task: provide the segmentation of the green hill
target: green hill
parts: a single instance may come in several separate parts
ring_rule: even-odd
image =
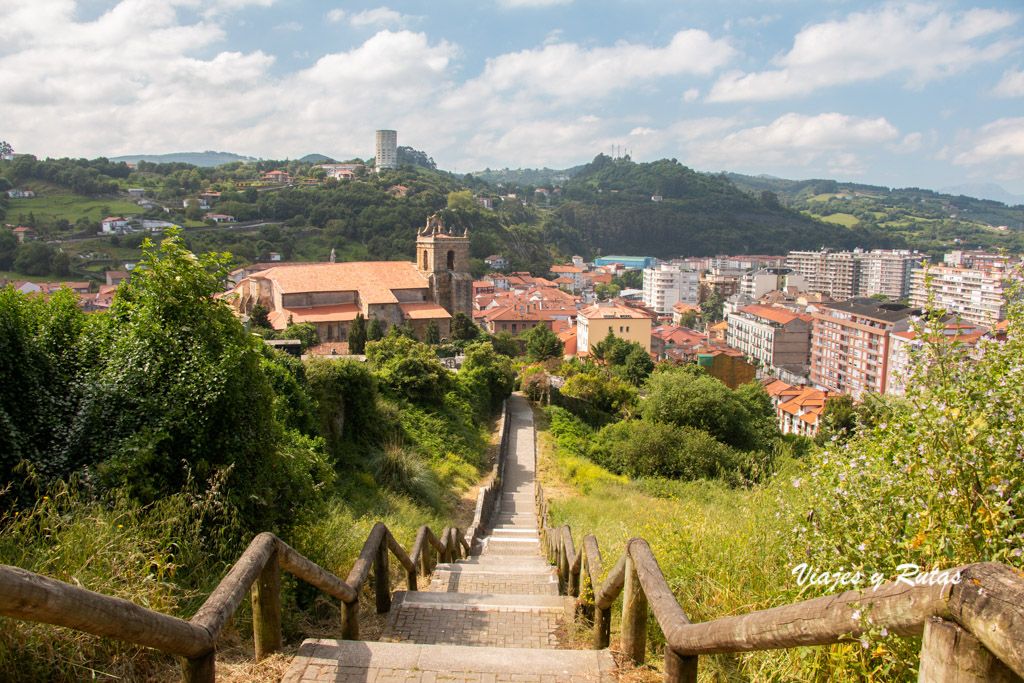
[[[754,195],[767,191],[775,193],[784,205],[814,217],[881,234],[892,240],[925,250],[940,250],[954,243],[966,247],[1001,248],[1017,251],[1024,249],[1024,206],[1009,206],[1001,202],[962,195],[945,194],[921,188],[892,188],[822,179],[796,181],[765,176],[748,176],[728,173],[727,178],[745,192]]]
[[[771,191],[755,196],[740,190],[724,176],[696,172],[671,159],[644,164],[600,155],[566,182],[554,210],[567,229],[557,242],[564,250],[587,253],[599,250],[604,253],[624,251],[662,257],[732,253],[783,253],[790,249],[828,247],[842,248],[894,246],[894,241],[881,232],[821,222],[783,205]]]
[[[206,151],[202,152],[185,152],[161,154],[149,154],[127,155],[109,158],[114,162],[138,163],[140,161],[145,161],[153,163],[185,163],[200,167],[212,167],[235,162],[245,162],[256,161],[254,157],[249,157],[226,152]]]

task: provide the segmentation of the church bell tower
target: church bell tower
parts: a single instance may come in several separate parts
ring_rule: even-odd
[[[472,318],[472,276],[469,271],[469,240],[468,229],[459,235],[447,229],[442,219],[437,213],[428,218],[425,226],[418,234],[416,244],[416,263],[418,270],[427,277],[432,300],[453,315],[460,312]]]

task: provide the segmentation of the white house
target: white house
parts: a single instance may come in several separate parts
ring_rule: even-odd
[[[128,220],[122,217],[107,217],[101,221],[101,229],[103,234],[110,234],[123,232],[127,230],[129,226]]]

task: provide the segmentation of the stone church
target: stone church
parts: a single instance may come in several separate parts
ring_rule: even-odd
[[[469,271],[470,238],[467,230],[458,235],[447,228],[436,213],[416,235],[416,262],[381,261],[367,262],[282,264],[251,274],[240,281],[233,290],[232,303],[240,314],[249,315],[258,302],[268,310],[270,322],[275,329],[285,329],[289,323],[313,323],[322,341],[346,341],[351,323],[360,312],[367,320],[378,319],[388,328],[397,325],[409,325],[422,340],[431,321],[436,323],[442,338],[450,336],[452,316],[459,312],[472,317],[472,277]]]

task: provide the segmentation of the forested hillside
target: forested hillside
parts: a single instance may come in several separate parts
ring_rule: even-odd
[[[774,193],[786,206],[827,222],[880,233],[892,240],[927,251],[940,251],[952,244],[958,244],[965,248],[1005,248],[1015,251],[1024,250],[1024,205],[1009,206],[1000,202],[959,195],[951,195],[918,188],[892,188],[820,179],[797,181],[771,177],[728,174],[727,178],[748,193],[757,196],[766,191]]]
[[[483,258],[497,252],[510,258],[512,269],[545,273],[552,262],[577,253],[587,258],[609,253],[632,253],[663,257],[733,253],[784,253],[791,249],[914,248],[932,252],[975,246],[1024,250],[1024,210],[993,202],[911,189],[901,190],[844,184],[829,180],[794,181],[698,173],[673,160],[641,163],[599,155],[591,163],[562,172],[545,169],[460,176],[437,170],[426,152],[402,147],[400,169],[378,174],[364,168],[351,180],[325,179],[323,171],[307,161],[264,161],[199,167],[184,163],[139,163],[136,169],[105,159],[38,159],[24,154],[0,163],[0,187],[32,188],[37,197],[12,199],[0,203],[7,222],[31,227],[46,240],[80,239],[55,247],[37,244],[21,263],[44,264],[19,271],[27,275],[99,279],[103,269],[137,256],[142,234],[95,239],[104,210],[148,219],[169,220],[186,227],[185,240],[191,249],[230,251],[240,263],[264,260],[273,252],[288,260],[326,260],[333,249],[339,260],[408,259],[412,254],[414,233],[433,212],[444,211],[447,223],[471,230],[474,273],[484,273]],[[0,234],[0,270],[16,268],[20,250],[10,234]],[[226,214],[249,226],[224,228],[205,216],[207,212]],[[275,185],[261,179],[271,169],[287,170],[293,181]],[[189,203],[203,191],[217,195],[208,210]],[[147,205],[132,212],[136,200],[127,196],[128,187],[145,191]],[[54,262],[58,250],[67,255]]]

